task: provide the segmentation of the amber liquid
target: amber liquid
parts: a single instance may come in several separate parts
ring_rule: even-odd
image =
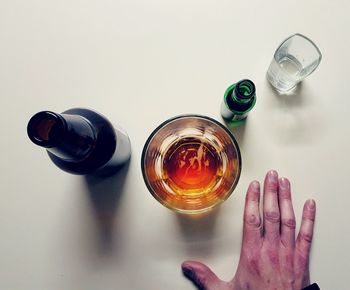
[[[212,189],[222,175],[222,161],[220,160],[220,156],[217,150],[205,140],[200,139],[197,137],[189,137],[187,138],[183,138],[171,145],[165,154],[163,161],[163,178],[167,183],[169,187],[179,194],[204,194]]]

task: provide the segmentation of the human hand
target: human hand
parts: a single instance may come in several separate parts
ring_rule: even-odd
[[[295,240],[295,219],[291,196],[290,184],[288,178],[278,178],[277,171],[269,171],[265,177],[263,193],[263,220],[260,216],[259,206],[260,196],[260,185],[258,181],[251,182],[247,192],[244,213],[243,239],[239,263],[234,278],[228,282],[220,280],[207,266],[199,262],[187,261],[182,264],[183,273],[202,290],[300,290],[310,284],[309,271],[309,255],[311,246],[316,210],[316,206],[314,200],[308,200],[304,205],[300,230]]]

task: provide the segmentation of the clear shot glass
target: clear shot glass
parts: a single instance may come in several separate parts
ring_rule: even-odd
[[[207,211],[226,200],[232,193],[238,182],[241,171],[241,156],[237,142],[229,130],[217,121],[206,116],[192,115],[184,115],[175,117],[165,121],[152,132],[145,144],[142,152],[141,165],[144,180],[151,194],[163,205],[176,212],[191,214],[201,213]]]
[[[322,57],[320,50],[310,39],[298,33],[289,37],[282,42],[275,52],[267,73],[267,79],[276,90],[283,93],[291,90],[300,82],[313,72],[318,66]]]

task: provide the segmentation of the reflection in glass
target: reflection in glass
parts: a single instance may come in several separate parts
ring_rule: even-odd
[[[185,115],[168,120],[155,129],[148,139],[144,147],[142,155],[142,171],[145,182],[152,195],[163,205],[175,211],[183,213],[199,213],[210,209],[228,198],[236,186],[240,176],[241,168],[241,158],[238,144],[232,135],[222,124],[208,117],[193,115]]]

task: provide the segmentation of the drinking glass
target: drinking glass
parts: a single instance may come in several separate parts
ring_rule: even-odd
[[[276,50],[272,61],[267,72],[267,78],[270,83],[274,87],[280,92],[287,92],[294,88],[295,86],[309,75],[316,69],[320,62],[322,57],[320,50],[310,39],[298,33],[285,39]]]
[[[206,211],[221,203],[229,197],[238,183],[241,171],[241,156],[237,142],[229,130],[219,122],[206,116],[194,115],[183,115],[169,119],[156,128],[151,134],[145,144],[142,153],[141,164],[144,181],[152,195],[163,205],[177,212],[193,214]]]

